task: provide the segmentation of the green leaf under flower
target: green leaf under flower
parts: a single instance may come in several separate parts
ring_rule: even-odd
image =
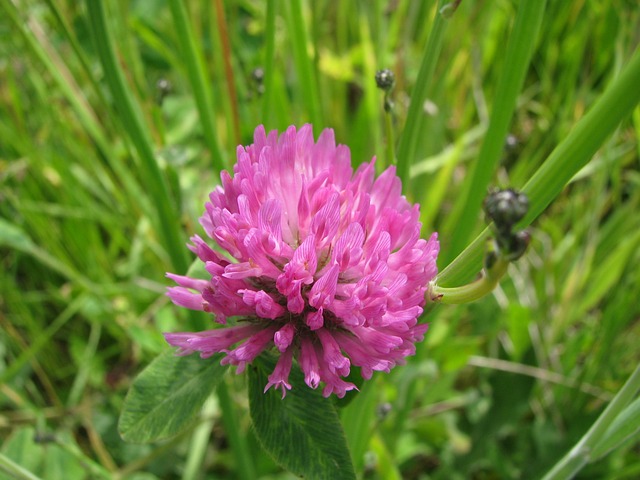
[[[157,356],[139,375],[134,381],[126,397],[118,426],[119,433],[125,441],[136,443],[147,443],[172,437],[184,430],[196,417],[205,401],[221,379],[227,367],[220,364],[221,355],[216,355],[208,359],[202,359],[197,355],[178,357],[172,350]]]
[[[269,375],[275,367],[275,360],[262,355],[249,369],[249,389],[250,411],[256,434],[265,450],[271,454],[276,461],[288,470],[307,479],[323,479],[340,480],[355,479],[355,474],[344,434],[336,411],[332,401],[322,396],[320,391],[311,389],[305,384],[302,372],[294,366],[289,378],[292,387],[283,400],[279,391],[272,389],[263,394]]]

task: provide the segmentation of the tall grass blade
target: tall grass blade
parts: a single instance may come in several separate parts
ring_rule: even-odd
[[[315,69],[308,51],[309,40],[302,11],[302,4],[301,0],[292,0],[286,3],[285,11],[286,17],[287,29],[291,36],[290,38],[292,51],[297,78],[298,85],[307,114],[315,130],[324,127],[323,119],[320,102],[320,97]]]
[[[262,98],[262,112],[261,119],[267,130],[270,129],[273,116],[272,112],[273,106],[273,97],[272,92],[274,84],[274,65],[275,49],[276,27],[276,0],[267,0],[266,5],[265,49],[264,54],[264,92]]]
[[[598,446],[599,442],[606,439],[605,435],[609,427],[614,421],[619,414],[621,414],[640,389],[640,365],[639,365],[609,405],[578,443],[543,477],[543,480],[561,480],[573,478],[581,469],[591,461],[592,450]]]
[[[184,242],[179,233],[180,229],[178,210],[169,194],[169,189],[155,157],[151,139],[141,116],[139,106],[135,103],[116,54],[113,40],[107,24],[105,6],[102,2],[87,0],[86,4],[91,27],[91,32],[117,111],[124,127],[136,149],[141,163],[142,170],[141,175],[147,189],[157,208],[157,219],[158,233],[163,239],[173,266],[178,271],[187,271],[188,263]]]
[[[179,0],[170,0],[169,5],[177,33],[180,50],[187,68],[190,83],[193,89],[199,115],[202,122],[203,134],[211,155],[213,167],[218,173],[226,167],[222,156],[216,135],[216,130],[212,106],[212,95],[211,90],[206,79],[202,56],[199,52],[195,38],[188,19],[185,3]]]
[[[432,83],[432,79],[436,64],[441,52],[444,33],[445,20],[439,11],[446,1],[440,0],[436,8],[436,12],[432,28],[423,54],[422,61],[418,76],[411,95],[411,101],[404,128],[400,137],[397,155],[397,173],[405,186],[405,192],[409,192],[409,173],[411,164],[416,161],[418,140],[421,135],[420,128],[421,123],[420,118],[423,114],[423,106]]]

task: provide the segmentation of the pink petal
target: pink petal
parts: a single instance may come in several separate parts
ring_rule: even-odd
[[[268,382],[264,389],[265,394],[272,386],[276,389],[281,389],[282,393],[282,398],[284,399],[287,390],[291,390],[291,386],[288,382],[288,378],[291,370],[293,349],[289,348],[281,354],[274,370],[268,378]]]

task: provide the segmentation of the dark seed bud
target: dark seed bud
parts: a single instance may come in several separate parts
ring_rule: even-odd
[[[503,248],[503,254],[505,259],[511,262],[516,260],[524,254],[530,242],[531,238],[530,234],[527,230],[523,230],[509,236],[505,243],[508,243]]]
[[[526,215],[529,205],[528,199],[526,195],[511,189],[499,190],[490,193],[486,198],[484,204],[484,209],[486,214],[495,224],[498,231],[503,231],[507,232]]]
[[[392,89],[395,82],[395,75],[391,70],[387,69],[383,69],[377,71],[375,75],[375,79],[377,87],[385,91],[389,91]]]

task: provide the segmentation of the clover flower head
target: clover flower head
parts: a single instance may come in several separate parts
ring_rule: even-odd
[[[437,274],[436,259],[440,247],[435,232],[428,241],[420,238],[419,205],[411,205],[401,193],[401,182],[392,166],[375,178],[374,159],[352,172],[349,148],[335,144],[333,130],[325,129],[315,143],[310,124],[298,129],[290,126],[280,137],[275,130],[267,135],[262,125],[255,130],[253,146],[238,147],[233,176],[223,170],[220,185],[211,193],[200,221],[208,237],[218,246],[214,249],[197,234],[189,247],[203,263],[210,277],[206,280],[167,274],[178,286],[168,288],[168,296],[176,305],[212,313],[219,327],[205,332],[166,333],[164,338],[182,354],[198,352],[203,359],[223,351],[222,363],[236,365],[238,374],[267,348],[276,351],[280,356],[265,388],[281,389],[283,397],[291,387],[288,378],[294,359],[300,366],[307,385],[314,389],[323,384],[323,395],[342,397],[356,386],[345,379],[356,366],[366,380],[376,371],[388,371],[415,352],[415,343],[422,340],[428,325],[416,322],[422,313],[427,285]]]

